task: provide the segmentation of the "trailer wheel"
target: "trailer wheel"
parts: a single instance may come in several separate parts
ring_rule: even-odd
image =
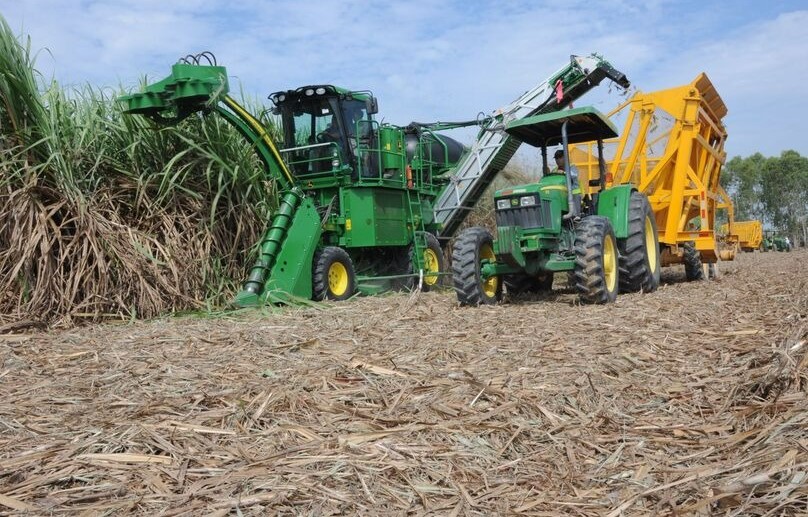
[[[624,239],[617,240],[620,253],[620,268],[622,272],[620,279],[620,292],[636,292],[641,290],[646,293],[655,291],[660,283],[660,268],[658,234],[655,218],[649,202],[646,196],[636,191],[631,193],[629,204],[628,225],[628,236]]]
[[[601,304],[615,301],[617,295],[619,282],[618,253],[617,243],[610,223],[607,218],[599,216],[591,216],[583,219],[576,229],[574,249],[576,257],[574,270],[576,286],[580,300],[585,303],[596,303]]]
[[[428,291],[432,288],[439,286],[442,277],[438,274],[445,270],[445,264],[443,252],[438,240],[432,233],[426,233],[427,248],[423,251],[424,273],[422,288],[423,291]],[[409,261],[408,274],[420,274],[416,268],[414,255],[415,251],[414,243],[409,246],[408,257]],[[408,279],[407,286],[411,289],[418,286],[418,281],[414,276],[412,279]]]
[[[704,275],[700,253],[695,249],[695,244],[691,242],[683,243],[683,261],[685,269],[686,280],[691,281],[704,280]]]
[[[473,227],[465,230],[460,234],[453,245],[452,258],[453,284],[460,304],[475,306],[482,304],[495,304],[501,299],[502,291],[502,283],[497,275],[484,280],[481,276],[481,261],[486,259],[494,262],[493,239],[491,235],[486,229],[479,227]]]
[[[323,300],[327,299],[339,301],[348,299],[353,295],[356,289],[356,276],[353,262],[347,252],[339,247],[330,246],[322,249],[316,253],[313,263],[313,291],[315,300]]]

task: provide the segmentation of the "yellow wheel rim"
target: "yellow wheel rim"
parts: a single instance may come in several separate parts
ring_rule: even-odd
[[[499,280],[498,276],[493,276],[482,282],[482,288],[485,295],[489,298],[495,297],[497,292]],[[482,260],[486,259],[490,262],[495,262],[495,255],[492,246],[486,243],[480,248],[480,259]]]
[[[435,285],[439,279],[440,265],[439,258],[435,251],[429,248],[424,251],[424,269],[425,267],[424,283],[430,286]]]
[[[338,296],[345,294],[348,288],[349,281],[349,277],[347,269],[341,262],[335,262],[328,268],[328,277],[329,289],[333,295]]]
[[[608,292],[613,292],[615,289],[617,281],[617,255],[615,251],[615,246],[613,238],[607,234],[603,248],[603,266],[606,285]]]
[[[651,221],[650,217],[647,216],[645,222],[645,237],[646,253],[648,258],[648,262],[651,274],[652,274],[656,271],[658,256],[657,258],[658,248],[655,243],[656,237]]]

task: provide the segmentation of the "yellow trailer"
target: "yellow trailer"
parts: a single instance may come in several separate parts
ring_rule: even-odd
[[[720,259],[731,260],[735,253],[730,249],[719,252],[715,229],[715,215],[718,208],[732,209],[731,201],[719,184],[720,172],[726,158],[724,148],[727,132],[721,120],[727,115],[727,107],[706,74],[702,73],[689,84],[649,93],[638,92],[608,114],[614,122],[625,121],[621,137],[604,142],[604,155],[607,160],[605,181],[607,186],[615,184],[631,184],[648,197],[655,215],[658,230],[662,265],[685,263],[688,279],[702,278],[701,262],[712,264]],[[595,142],[576,147],[570,159],[579,169],[580,183],[586,191],[590,182],[594,185],[599,176]]]
[[[735,221],[721,226],[721,232],[727,235],[727,241],[737,242],[738,247],[743,251],[750,252],[760,249],[763,241],[763,233],[762,222],[758,220],[751,220],[749,221]]]

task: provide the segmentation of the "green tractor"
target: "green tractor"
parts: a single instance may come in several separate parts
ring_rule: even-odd
[[[655,218],[647,198],[629,185],[619,185],[607,188],[602,140],[617,136],[616,128],[606,117],[590,106],[530,117],[507,124],[506,131],[521,141],[541,149],[543,170],[547,172],[547,148],[560,144],[565,158],[564,174],[545,174],[537,183],[503,189],[495,192],[496,238],[484,228],[472,227],[463,231],[455,241],[452,252],[452,266],[454,287],[461,305],[494,304],[501,300],[504,285],[510,293],[551,290],[555,272],[568,272],[581,301],[585,303],[605,303],[614,301],[619,291],[655,291],[660,281],[659,243]],[[581,197],[574,184],[570,163],[570,145],[597,141],[600,175],[588,182],[594,193]]]
[[[793,249],[789,238],[775,235],[772,239],[772,248],[779,252],[789,252]]]

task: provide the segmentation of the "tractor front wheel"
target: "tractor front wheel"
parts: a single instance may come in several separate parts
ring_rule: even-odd
[[[601,304],[615,301],[617,295],[619,274],[618,265],[618,246],[610,223],[607,218],[599,216],[591,216],[583,219],[576,229],[574,248],[576,258],[574,271],[575,279],[575,286],[581,301],[585,303],[594,303]]]
[[[618,245],[620,253],[620,268],[623,273],[620,277],[620,292],[636,292],[641,290],[646,293],[655,291],[660,283],[660,267],[658,237],[656,222],[653,212],[646,196],[636,191],[630,194],[628,221],[628,238],[618,240]]]
[[[337,301],[349,299],[356,291],[356,276],[353,262],[347,252],[340,247],[329,246],[318,251],[314,258],[313,265],[313,292],[315,300],[333,300]]]
[[[485,279],[481,276],[481,267],[483,259],[494,263],[496,259],[493,249],[493,239],[491,235],[486,229],[479,227],[473,227],[465,230],[460,234],[453,245],[452,258],[453,284],[460,304],[475,306],[483,304],[496,304],[502,297],[502,284],[498,275]]]

